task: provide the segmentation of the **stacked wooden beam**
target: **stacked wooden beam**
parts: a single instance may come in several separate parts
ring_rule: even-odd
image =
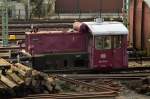
[[[18,96],[22,96],[26,94],[32,93],[40,93],[44,92],[51,93],[56,92],[59,90],[54,87],[56,86],[53,77],[50,77],[47,75],[38,71],[34,70],[31,68],[19,63],[13,64],[8,63],[6,60],[2,59],[0,59],[1,68],[0,79],[0,97],[7,97]],[[10,67],[9,68],[9,69],[6,68]],[[8,94],[10,95],[7,95]]]
[[[6,61],[7,60],[1,59],[0,58],[1,70],[2,72],[0,74],[0,98],[3,97],[1,98],[19,97],[19,96],[22,97],[31,94],[40,94],[44,93],[45,94],[63,92],[61,93],[67,92],[71,92],[71,90],[74,90],[76,92],[99,92],[99,95],[102,96],[109,96],[113,97],[118,95],[118,92],[120,88],[112,83],[111,81],[104,82],[103,80],[97,81],[100,84],[92,84],[88,82],[76,80],[74,79],[65,77],[61,75],[48,75],[44,73],[38,71],[19,63],[11,64]],[[54,94],[49,94],[51,95],[47,97],[49,97]],[[80,88],[81,86],[81,90],[77,90]],[[70,89],[69,91],[65,89]],[[66,99],[67,95],[66,97],[62,99]],[[85,89],[87,90],[84,90]]]

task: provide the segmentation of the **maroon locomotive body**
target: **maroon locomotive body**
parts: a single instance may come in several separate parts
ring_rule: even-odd
[[[26,47],[26,51],[33,55],[42,54],[59,53],[65,53],[82,52],[86,52],[87,48],[87,35],[84,33],[75,32],[55,31],[40,31],[42,32],[32,33],[27,33],[26,40],[26,45],[29,47]]]
[[[99,22],[95,21],[97,22],[85,22],[79,23],[79,22],[74,24],[74,28],[70,31],[42,31],[34,33],[27,32],[26,35],[26,52],[30,54],[34,59],[34,63],[33,67],[42,69],[44,68],[48,69],[48,67],[68,67],[72,68],[79,67],[84,67],[97,70],[104,69],[125,68],[129,67],[128,66],[127,55],[126,48],[127,50],[127,35],[128,31],[127,29],[122,23],[118,22]]]

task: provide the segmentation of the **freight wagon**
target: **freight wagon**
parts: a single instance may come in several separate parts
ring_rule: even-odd
[[[99,12],[104,13],[122,13],[123,3],[124,5],[124,0],[56,0],[55,9],[57,14],[58,13],[97,13]]]
[[[138,50],[142,50],[146,52],[146,54],[150,56],[150,0],[130,0],[129,11],[129,41],[130,45],[134,48]]]

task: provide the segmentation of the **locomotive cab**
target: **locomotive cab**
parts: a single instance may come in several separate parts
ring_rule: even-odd
[[[127,35],[128,31],[127,29],[122,23],[118,22],[103,22],[99,23],[95,22],[85,22],[86,25],[89,29],[89,31],[92,35],[91,39],[90,37],[89,52],[89,57],[90,63],[89,65],[91,69],[114,69],[123,68],[127,68],[128,64],[127,53],[126,51],[127,47]]]

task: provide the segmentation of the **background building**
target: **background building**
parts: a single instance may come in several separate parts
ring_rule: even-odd
[[[98,13],[98,15],[103,15],[103,14],[107,16],[110,15],[110,16],[115,15],[120,16],[118,15],[122,13],[122,9],[124,8],[124,1],[126,0],[8,0],[9,4],[9,6],[11,6],[9,10],[9,17],[12,18],[21,18],[21,19],[25,18],[34,17],[47,18],[55,15],[66,14],[75,14],[79,13],[82,14],[86,14],[91,15],[95,13]]]

